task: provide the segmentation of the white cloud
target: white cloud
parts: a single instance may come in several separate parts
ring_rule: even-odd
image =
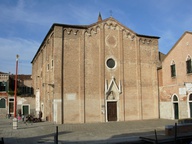
[[[2,61],[0,65],[0,71],[2,71],[14,73],[15,71],[15,61],[17,53],[19,56],[19,64],[20,62],[23,66],[24,65],[28,67],[19,72],[23,73],[27,73],[31,72],[31,63],[30,63],[38,48],[40,44],[37,42],[30,40],[23,39],[19,38],[11,38],[7,39],[3,38],[0,38],[0,44],[1,42],[0,49],[1,53],[0,54],[1,61]]]
[[[19,0],[16,5],[0,5],[0,13],[1,13],[0,17],[1,21],[0,23],[5,23],[12,24],[17,23],[24,24],[25,22],[25,25],[31,24],[46,25],[50,25],[50,23],[53,23],[49,20],[51,19],[55,19],[55,16],[52,15],[50,11],[50,14],[45,13],[43,10],[40,13],[39,10],[38,10],[33,9],[37,6],[37,3],[30,1],[30,3],[27,3],[27,1]],[[33,5],[35,7],[32,7]],[[32,6],[30,6],[31,4]]]
[[[94,0],[93,1],[85,0],[81,1],[77,0],[60,0],[53,2],[49,0],[45,1],[31,0],[26,1],[24,0],[16,0],[13,2],[10,0],[2,0],[0,3],[0,22],[2,29],[0,36],[0,57],[1,61],[0,66],[0,71],[7,71],[15,72],[15,58],[16,54],[20,54],[20,65],[23,65],[22,72],[23,73],[31,71],[31,65],[30,63],[38,48],[43,38],[53,23],[62,23],[80,25],[78,24],[87,25],[97,22],[98,13],[101,12],[103,19],[110,17],[110,10],[114,11],[111,15],[121,23],[137,33],[143,34],[160,36],[159,45],[159,50],[165,53],[169,51],[185,30],[191,30],[192,17],[191,13],[192,11],[190,5],[192,2],[188,0],[185,5],[182,0],[175,1],[171,0],[171,1],[164,0],[158,1],[150,0],[147,3],[142,0],[131,2],[124,0],[111,2],[111,0],[102,1]]]

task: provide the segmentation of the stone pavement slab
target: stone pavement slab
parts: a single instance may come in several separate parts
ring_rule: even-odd
[[[22,122],[18,122],[18,129],[14,131],[13,126],[12,119],[0,119],[0,137],[3,137],[5,144],[40,144],[38,143],[49,144],[54,143],[54,136],[56,132],[56,126],[58,126],[58,140],[60,144],[80,143],[84,144],[85,143],[116,143],[131,142],[139,140],[139,136],[147,136],[154,135],[154,130],[157,129],[157,134],[164,135],[165,125],[176,124],[174,123],[178,121],[170,120],[159,119],[151,120],[141,120],[135,121],[119,122],[97,123],[75,124],[70,124],[56,125],[50,122],[28,123],[26,124]]]

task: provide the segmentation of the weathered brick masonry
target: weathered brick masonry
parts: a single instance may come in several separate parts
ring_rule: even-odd
[[[118,121],[137,120],[158,118],[158,86],[157,75],[158,53],[158,41],[159,37],[142,35],[136,33],[124,26],[112,17],[104,20],[99,17],[98,22],[90,25],[75,25],[53,24],[38,50],[32,61],[32,67],[33,86],[36,93],[36,105],[37,111],[43,111],[43,118],[58,123],[80,123],[99,122]]]

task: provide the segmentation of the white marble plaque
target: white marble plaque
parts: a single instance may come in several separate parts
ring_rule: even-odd
[[[76,93],[68,93],[67,95],[66,93],[67,100],[76,100]]]
[[[179,88],[179,94],[182,95],[186,95],[186,88]]]
[[[186,88],[188,92],[191,92],[192,90],[192,83],[185,83]]]

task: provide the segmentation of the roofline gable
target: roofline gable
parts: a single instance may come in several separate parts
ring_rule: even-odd
[[[166,56],[164,60],[163,61],[167,58],[166,57],[168,57],[168,56],[171,52],[183,38],[187,33],[192,35],[192,32],[188,31],[185,31],[182,35],[172,47],[166,55]]]
[[[88,28],[92,27],[101,23],[104,23],[110,20],[115,22],[119,25],[125,29],[126,29],[139,37],[154,38],[160,39],[159,38],[161,37],[155,36],[151,36],[147,35],[139,34],[135,32],[126,26],[121,23],[117,20],[112,17],[110,17],[101,21],[96,22],[88,26]]]
[[[52,32],[55,26],[61,26],[67,28],[67,27],[74,28],[83,29],[87,29],[97,25],[101,23],[102,23],[106,22],[110,20],[115,22],[119,25],[123,27],[125,29],[126,29],[134,34],[139,37],[154,38],[159,39],[160,37],[155,36],[143,35],[135,33],[135,32],[122,24],[118,21],[112,17],[110,17],[103,20],[99,21],[98,21],[92,24],[88,25],[73,25],[67,24],[53,23],[53,24],[50,28],[48,32],[44,38],[43,41],[39,47],[36,53],[31,62],[32,64],[35,59],[41,48],[45,42],[50,33]]]

